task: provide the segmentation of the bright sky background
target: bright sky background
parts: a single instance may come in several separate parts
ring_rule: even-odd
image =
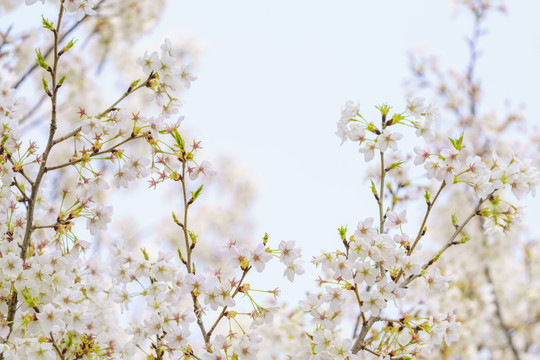
[[[360,100],[362,110],[374,115],[373,106],[388,103],[401,112],[406,102],[403,83],[410,76],[407,54],[409,50],[421,47],[438,56],[443,67],[463,68],[469,58],[464,37],[471,33],[472,21],[468,13],[452,16],[450,1],[417,0],[359,1],[282,0],[266,1],[246,0],[224,1],[215,0],[197,1],[169,1],[164,18],[157,29],[143,40],[141,49],[156,50],[164,37],[191,37],[202,49],[197,75],[198,79],[187,93],[182,111],[186,116],[185,124],[204,146],[206,154],[214,157],[223,152],[234,154],[257,182],[258,194],[252,217],[257,220],[257,237],[267,231],[275,245],[282,240],[296,240],[308,259],[324,248],[338,248],[340,244],[336,229],[342,225],[355,226],[358,220],[375,214],[375,201],[366,189],[362,157],[350,143],[340,147],[340,140],[334,135],[341,108],[347,100]],[[540,28],[537,17],[540,12],[540,1],[510,1],[508,17],[495,13],[487,21],[488,35],[481,40],[478,75],[486,92],[486,105],[501,109],[505,100],[510,99],[514,105],[526,104],[531,124],[539,124],[540,108],[538,85],[540,81]],[[300,296],[305,288],[281,284],[284,292]],[[313,274],[303,278],[311,282]]]
[[[257,180],[259,189],[254,214],[261,235],[267,230],[274,241],[296,240],[309,258],[324,248],[340,247],[336,229],[341,225],[355,226],[357,221],[376,213],[373,198],[365,190],[362,157],[350,143],[340,147],[340,141],[334,134],[342,105],[349,99],[361,101],[361,109],[373,114],[373,106],[386,102],[401,112],[406,102],[403,83],[409,75],[407,51],[421,47],[439,56],[442,66],[462,69],[469,58],[464,38],[472,31],[472,19],[468,13],[452,16],[450,1],[415,0],[411,1],[294,1],[278,0],[269,2],[247,0],[243,1],[171,1],[163,22],[152,36],[153,41],[175,33],[192,37],[202,48],[201,63],[197,73],[198,78],[188,93],[183,110],[186,116],[186,125],[202,140],[208,153],[233,152]],[[507,17],[496,13],[487,20],[488,33],[479,44],[482,52],[477,73],[482,79],[487,105],[502,109],[503,101],[510,99],[514,105],[526,104],[530,123],[538,124],[540,113],[537,85],[540,81],[540,26],[537,21],[540,3],[528,1],[511,1]],[[284,294],[299,289],[283,283]]]

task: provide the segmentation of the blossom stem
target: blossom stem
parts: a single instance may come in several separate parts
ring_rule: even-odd
[[[130,137],[111,147],[107,149],[90,154],[89,157],[93,157],[107,153],[111,152],[120,146],[130,141],[143,137],[143,135],[137,135],[139,136]],[[76,164],[85,160],[87,160],[87,158],[83,157],[78,159],[58,165],[44,168],[46,172],[55,170]]]

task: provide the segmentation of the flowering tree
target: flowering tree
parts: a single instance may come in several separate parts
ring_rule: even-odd
[[[319,359],[412,359],[476,357],[482,350],[494,358],[534,358],[540,350],[534,342],[538,334],[538,309],[504,318],[503,311],[510,303],[536,307],[538,301],[525,296],[526,283],[515,283],[510,291],[500,292],[509,277],[499,273],[505,263],[515,261],[507,252],[510,229],[520,230],[518,199],[534,192],[539,176],[532,163],[493,140],[503,135],[519,117],[512,114],[500,121],[491,135],[477,110],[480,88],[474,77],[477,44],[483,20],[491,7],[490,1],[466,2],[476,19],[471,45],[471,64],[455,88],[432,82],[420,58],[413,61],[417,86],[438,91],[435,96],[458,118],[460,130],[451,134],[436,122],[440,111],[420,98],[413,98],[403,111],[393,111],[389,105],[379,105],[376,119],[363,113],[357,103],[347,101],[338,124],[337,136],[357,144],[364,161],[375,165],[369,172],[369,185],[378,210],[372,218],[360,219],[355,229],[340,227],[336,243],[312,261],[318,269],[321,292],[308,295],[296,308],[279,307],[268,301],[280,291],[249,282],[251,272],[265,272],[267,262],[277,258],[284,266],[284,276],[291,281],[304,272],[302,256],[294,241],[273,242],[266,234],[259,242],[223,240],[219,250],[192,227],[204,187],[216,173],[209,162],[199,158],[200,141],[189,141],[178,113],[182,94],[195,79],[190,52],[165,40],[158,51],[146,52],[136,60],[141,77],[126,82],[126,90],[108,104],[106,91],[98,92],[87,72],[91,63],[98,64],[115,54],[123,39],[134,40],[148,29],[132,25],[156,22],[159,11],[145,11],[148,1],[86,0],[55,1],[56,18],[43,18],[41,33],[11,34],[2,28],[0,93],[2,202],[0,256],[0,359],[245,359],[268,358]],[[130,188],[144,178],[152,189],[170,184],[183,205],[173,210],[168,224],[176,228],[170,240],[156,245],[159,251],[136,246],[126,237],[98,255],[91,255],[113,218],[109,187]],[[91,62],[76,51],[81,45],[69,35],[83,24],[90,32],[90,43],[102,57]],[[539,253],[536,243],[522,244],[524,265],[515,276],[532,276],[531,259]],[[34,113],[45,110],[48,129],[28,122]],[[418,222],[407,217],[407,208],[423,209]],[[490,340],[478,329],[487,326],[499,330]],[[46,45],[33,51],[33,42],[46,35]],[[23,85],[34,79],[36,86],[32,97]],[[0,3],[7,11],[18,3],[6,1]],[[454,249],[470,254],[456,260]],[[442,230],[435,233],[429,230],[434,222]],[[154,2],[152,9],[159,9],[164,3]]]

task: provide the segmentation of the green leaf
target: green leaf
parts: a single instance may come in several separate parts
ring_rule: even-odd
[[[43,14],[42,16],[42,23],[43,27],[47,29],[52,31],[54,30],[53,25],[53,23],[48,21],[48,20],[43,17]]]
[[[48,70],[50,68],[48,64],[46,63],[44,58],[39,48],[35,50],[36,52],[37,57],[36,62],[37,60],[38,65],[44,69]]]
[[[371,185],[371,189],[374,196],[377,201],[379,200],[378,192],[377,192],[375,184],[373,181],[373,180],[370,179]]]
[[[387,169],[387,171],[395,169],[399,169],[404,162],[403,161],[399,161],[399,162],[394,163],[390,165]]]
[[[459,151],[465,147],[462,145],[464,136],[464,132],[462,132],[459,138],[455,139],[453,139],[449,137],[449,139],[455,149]]]
[[[59,54],[60,56],[69,50],[73,47],[77,40],[75,40],[71,39],[66,46],[63,47]]]
[[[185,146],[184,142],[182,138],[178,132],[177,129],[173,129],[172,135],[175,140],[178,147],[182,150],[183,150]]]
[[[61,87],[63,84],[66,78],[65,74],[64,76],[61,77],[58,83],[58,86],[56,87]]]
[[[387,123],[388,126],[398,124],[402,122],[400,121],[405,119],[405,116],[402,114],[397,114],[397,113],[392,116],[392,118]]]
[[[40,300],[39,302],[39,297],[32,297],[29,292],[29,291],[25,289],[21,291],[21,293],[25,299],[26,305],[27,303],[29,307],[34,308],[41,304]]]
[[[428,190],[426,188],[425,192],[424,197],[426,201],[426,203],[428,203],[429,205],[431,198],[431,196]]]
[[[177,252],[178,256],[181,261],[184,262],[184,258],[180,249],[178,247]]]
[[[454,227],[458,227],[459,226],[459,222],[456,215],[454,214],[451,215],[452,219],[452,224]]]
[[[175,213],[173,212],[172,211],[172,216],[174,221],[178,226],[183,227],[183,225],[178,219]]]
[[[127,91],[127,93],[129,93],[136,87],[140,80],[140,79],[133,81],[130,85],[130,86]]]
[[[467,236],[465,236],[462,238],[461,239],[459,242],[461,244],[463,244],[467,242],[471,239],[470,237],[466,235]]]
[[[148,254],[144,248],[142,248],[140,249],[143,254],[144,258],[144,259],[148,261],[149,259],[149,258]]]
[[[381,114],[384,116],[386,116],[389,112],[391,108],[389,105],[385,104],[378,106],[375,107],[381,112]]]
[[[343,241],[347,241],[346,240],[347,227],[346,226],[342,226],[339,228],[338,229],[340,236],[340,237]]]
[[[191,192],[193,202],[194,201],[199,197],[199,196],[203,188],[203,185],[201,184],[198,189],[194,192]]]
[[[370,122],[367,126],[366,129],[367,130],[374,133],[378,135],[382,134],[381,133],[374,124]]]
[[[45,77],[42,77],[42,81],[43,87],[46,93],[49,93],[50,92],[47,81],[46,81]]]
[[[196,244],[198,236],[191,231],[188,231],[190,239],[191,239],[192,245],[193,247]]]

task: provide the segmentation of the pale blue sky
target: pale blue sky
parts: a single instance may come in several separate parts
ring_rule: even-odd
[[[173,1],[155,35],[174,33],[192,36],[203,48],[197,81],[187,95],[183,111],[190,128],[204,143],[208,152],[215,154],[230,148],[260,182],[254,214],[261,234],[268,231],[274,240],[296,240],[309,256],[317,254],[331,242],[340,247],[336,229],[340,225],[354,226],[359,219],[375,213],[374,201],[364,188],[362,158],[353,146],[342,146],[334,134],[341,107],[349,99],[358,99],[369,114],[374,105],[389,103],[400,111],[406,102],[402,84],[409,76],[407,51],[420,46],[440,57],[441,65],[462,69],[469,57],[464,39],[472,30],[470,14],[451,15],[449,1],[416,0],[412,1],[239,1]],[[540,10],[539,3],[532,1],[512,1],[509,6],[509,16],[493,14],[486,24],[489,32],[479,45],[482,52],[477,73],[485,90],[486,105],[501,109],[504,101],[509,98],[516,105],[523,103],[527,106],[530,123],[538,124],[540,113],[537,85],[540,80],[540,29],[536,17]]]

